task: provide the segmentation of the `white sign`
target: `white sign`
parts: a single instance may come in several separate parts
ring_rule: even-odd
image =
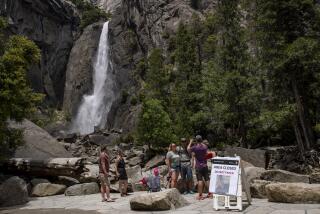
[[[239,196],[242,193],[238,193],[238,185],[240,162],[240,157],[216,157],[212,159],[212,168],[211,173],[210,186],[209,190],[213,193],[219,195]]]

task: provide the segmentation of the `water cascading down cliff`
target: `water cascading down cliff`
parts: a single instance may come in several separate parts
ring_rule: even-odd
[[[108,35],[109,28],[108,26],[109,22],[104,23],[100,38],[98,50],[94,67],[93,82],[93,86],[94,86],[92,94],[83,96],[83,99],[72,125],[72,131],[78,133],[82,135],[88,134],[94,132],[95,127],[104,128],[107,121],[107,117],[114,99],[113,84],[111,67],[110,60],[109,42]]]

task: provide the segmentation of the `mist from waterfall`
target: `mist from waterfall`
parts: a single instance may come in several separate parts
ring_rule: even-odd
[[[77,113],[76,117],[73,121],[72,127],[72,131],[79,133],[83,135],[88,134],[94,132],[94,127],[104,128],[107,120],[107,116],[111,108],[111,106],[114,100],[113,83],[109,52],[108,27],[109,22],[104,23],[100,38],[98,50],[94,67],[93,82],[94,89],[91,95],[84,95],[82,102]]]

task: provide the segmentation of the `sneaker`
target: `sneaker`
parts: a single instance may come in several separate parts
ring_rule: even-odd
[[[213,199],[213,194],[212,193],[208,193],[206,197],[206,198]]]
[[[191,194],[195,194],[195,192],[191,190],[187,193]]]
[[[204,196],[200,195],[199,195],[195,198],[198,200],[204,200],[206,198]]]
[[[187,195],[189,193],[186,191],[182,194]]]

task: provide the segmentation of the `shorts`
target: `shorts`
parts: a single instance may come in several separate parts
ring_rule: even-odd
[[[118,168],[119,175],[118,179],[121,180],[128,180],[128,175],[127,177],[126,169],[124,168]]]
[[[108,177],[109,176],[102,173],[100,173],[99,176],[100,183],[102,187],[107,187],[105,186],[110,187],[110,183]]]
[[[209,171],[207,166],[202,168],[197,168],[196,171],[196,176],[198,181],[203,181],[201,180],[208,181],[209,181]]]
[[[193,179],[193,175],[192,170],[190,165],[183,165],[182,163],[181,170],[181,176],[182,180],[186,180],[189,181]]]
[[[179,173],[181,170],[180,166],[174,166],[176,167],[171,167],[171,172],[175,172]]]

